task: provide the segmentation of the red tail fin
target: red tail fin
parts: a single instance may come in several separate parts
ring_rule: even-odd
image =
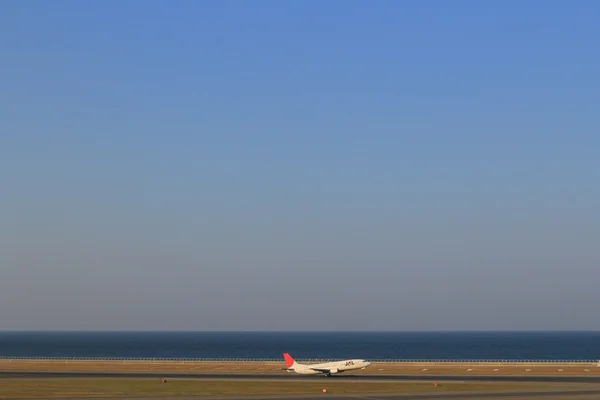
[[[283,356],[286,362],[287,366],[287,368],[291,368],[295,362],[293,358],[287,353],[284,353]]]

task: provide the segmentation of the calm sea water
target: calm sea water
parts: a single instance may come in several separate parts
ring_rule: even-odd
[[[108,357],[131,358],[264,358],[281,359],[282,352],[288,352],[298,359],[328,359],[356,357],[374,360],[391,359],[411,359],[548,360],[600,360],[600,332],[564,332],[442,333],[349,333],[345,332],[335,333],[165,333],[134,332],[120,333],[35,333],[1,332],[0,337],[0,356],[9,357]]]

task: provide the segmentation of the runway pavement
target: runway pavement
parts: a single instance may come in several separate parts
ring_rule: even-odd
[[[323,376],[304,376],[291,373],[286,375],[244,374],[192,373],[150,373],[88,372],[33,372],[0,372],[0,379],[17,378],[32,378],[36,379],[53,378],[170,378],[215,380],[219,379],[242,380],[261,380],[265,381],[296,380],[316,381],[331,380],[376,381],[431,381],[492,382],[535,382],[558,383],[600,383],[600,376],[504,376],[482,375],[471,376],[467,375],[359,375],[346,374],[342,375],[336,375],[327,378]]]
[[[306,395],[262,395],[222,396],[218,395],[210,396],[177,397],[177,400],[276,400],[322,400],[328,397],[338,400],[436,400],[502,400],[506,399],[519,400],[540,400],[544,399],[561,400],[597,400],[600,396],[600,390],[588,390],[527,391],[517,391],[497,393],[459,393],[455,392],[449,393],[418,393],[412,394],[408,393],[396,394],[346,394],[338,395],[334,394]],[[140,397],[138,398],[128,398],[128,400],[157,400],[157,397]],[[87,398],[80,399],[53,399],[56,400],[90,400]]]
[[[320,376],[303,376],[294,374],[282,375],[248,374],[180,374],[174,373],[168,374],[146,373],[113,373],[91,372],[80,373],[66,372],[0,372],[0,379],[29,378],[39,379],[50,378],[96,378],[100,377],[119,378],[172,378],[214,380],[234,380],[293,381],[326,382],[332,380],[338,380],[359,382],[378,381],[411,381],[464,382],[468,381],[485,382],[536,382],[559,383],[600,383],[600,377],[568,376],[468,376],[461,375],[445,376],[383,375],[340,375],[327,378]],[[600,386],[596,387],[588,385],[579,389],[570,385],[566,387],[560,387],[544,389],[524,389],[509,391],[464,392],[455,392],[382,394],[368,394],[364,393],[350,394],[320,393],[316,395],[261,395],[223,396],[219,395],[187,397],[177,397],[177,400],[255,400],[263,399],[294,400],[322,400],[327,397],[331,397],[337,400],[431,400],[436,399],[459,400],[492,400],[496,399],[531,400],[551,399],[556,400],[600,400]],[[156,400],[156,397],[139,397],[128,400]]]

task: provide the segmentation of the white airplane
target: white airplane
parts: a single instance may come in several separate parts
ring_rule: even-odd
[[[316,364],[298,364],[288,353],[284,353],[283,356],[286,362],[288,372],[294,372],[298,374],[324,374],[329,377],[333,374],[335,374],[350,370],[360,369],[364,369],[370,365],[371,363],[361,359],[355,359],[331,362]]]

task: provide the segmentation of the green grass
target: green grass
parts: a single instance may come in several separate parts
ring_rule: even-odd
[[[101,378],[93,379],[74,378],[70,379],[0,379],[0,399],[50,398],[131,397],[162,396],[229,395],[274,394],[304,394],[319,393],[324,387],[331,393],[381,393],[410,392],[496,390],[524,389],[531,386],[520,384],[444,383],[436,387],[432,383],[394,382],[334,382],[325,380],[321,382],[290,382],[223,380],[197,380],[185,379],[169,380],[164,384],[161,379],[105,379]]]

